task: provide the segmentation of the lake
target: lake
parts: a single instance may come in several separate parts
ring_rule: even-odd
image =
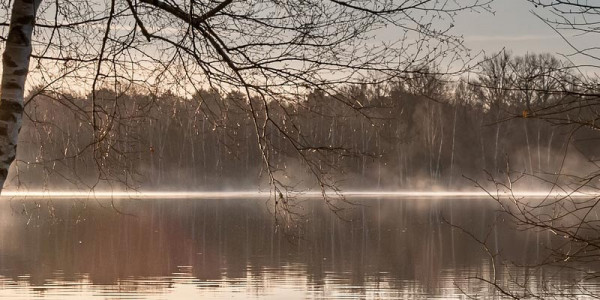
[[[557,266],[547,267],[523,266],[541,261],[555,241],[548,232],[516,231],[509,221],[497,213],[498,206],[489,199],[436,198],[356,199],[336,215],[319,198],[302,201],[295,221],[285,223],[269,212],[264,199],[199,199],[171,200],[151,199],[83,200],[5,199],[0,204],[0,298],[13,299],[282,299],[352,299],[499,298],[508,297],[486,281],[495,281],[500,287],[520,295],[561,292],[560,297],[575,297],[579,294],[599,293],[598,281],[584,278],[579,272]],[[492,257],[473,237],[485,240],[489,253],[502,253]],[[588,272],[596,272],[590,264]]]

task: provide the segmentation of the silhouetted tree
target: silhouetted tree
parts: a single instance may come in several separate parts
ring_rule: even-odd
[[[202,102],[201,89],[224,93],[243,92],[244,96],[230,99],[251,116],[256,141],[270,185],[276,194],[286,187],[275,168],[276,147],[287,144],[324,190],[336,189],[320,162],[314,162],[310,153],[328,151],[347,152],[350,150],[333,145],[312,145],[293,121],[289,104],[301,102],[307,94],[315,90],[324,93],[331,105],[342,105],[355,110],[360,110],[355,101],[339,96],[337,91],[342,84],[382,82],[413,70],[413,66],[438,61],[449,70],[461,66],[465,61],[461,55],[464,48],[460,39],[450,35],[450,23],[438,26],[436,20],[451,17],[460,11],[486,9],[487,0],[475,0],[459,3],[443,3],[435,1],[350,1],[342,0],[320,1],[205,1],[113,0],[97,6],[87,2],[60,1],[27,3],[17,0],[2,6],[13,7],[5,50],[2,99],[8,99],[9,88],[16,91],[4,109],[6,133],[0,132],[7,139],[2,145],[0,172],[2,184],[6,177],[8,168],[14,157],[17,133],[20,127],[29,56],[33,45],[33,80],[45,90],[71,88],[92,89],[85,113],[93,138],[89,148],[98,168],[107,168],[112,158],[121,154],[114,146],[122,137],[113,130],[124,119],[118,109],[121,95],[134,84],[148,90],[169,90],[174,95],[199,95]],[[209,116],[218,112],[224,117],[221,105],[206,99],[207,104],[198,106]],[[99,94],[104,87],[115,91],[111,104]],[[113,174],[100,170],[98,180],[114,179]],[[126,171],[118,178],[124,182],[133,175]],[[152,153],[162,155],[165,150],[154,147]],[[386,37],[375,33],[386,28]],[[27,47],[11,47],[13,41]],[[31,38],[34,22],[37,33]],[[11,86],[10,79],[19,84]]]

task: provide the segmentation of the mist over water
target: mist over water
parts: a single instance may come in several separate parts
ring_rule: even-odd
[[[543,259],[554,240],[550,234],[514,231],[510,223],[497,215],[497,205],[485,199],[380,199],[360,200],[337,216],[319,200],[302,203],[302,220],[292,227],[276,226],[274,217],[265,209],[264,199],[191,199],[172,202],[160,199],[130,200],[52,200],[51,206],[44,200],[15,200],[2,202],[0,229],[0,297],[11,299],[38,297],[49,299],[84,299],[88,297],[123,297],[135,299],[180,299],[185,296],[212,299],[240,298],[251,299],[295,299],[341,297],[372,299],[421,298],[462,298],[466,295],[503,296],[491,286],[476,278],[491,279],[494,275],[491,257],[474,240],[449,224],[471,229],[475,236],[490,238],[489,246],[516,264],[532,263]],[[543,291],[549,284],[567,288],[582,277],[566,269],[518,267],[495,261],[495,277],[502,282],[517,281],[533,291]],[[600,287],[595,281],[586,282],[591,290],[597,291]],[[517,290],[522,288],[508,284]]]
[[[597,131],[556,126],[542,120],[515,118],[526,106],[518,94],[492,107],[482,90],[463,85],[457,86],[435,77],[425,77],[378,87],[349,86],[336,97],[356,101],[366,107],[359,113],[319,92],[309,94],[303,102],[284,109],[273,102],[268,106],[271,116],[292,131],[285,133],[304,141],[305,146],[330,147],[339,151],[303,151],[306,159],[340,188],[358,190],[461,190],[473,188],[473,183],[466,178],[485,181],[489,174],[503,179],[507,170],[540,176],[552,180],[555,173],[582,175],[595,170]],[[49,96],[39,95],[27,107],[30,119],[25,120],[20,138],[24,147],[19,147],[19,160],[11,172],[8,188],[24,190],[89,190],[92,185],[100,190],[134,188],[146,191],[228,191],[267,189],[269,185],[256,137],[252,119],[247,113],[246,100],[236,93],[222,95],[214,91],[201,90],[190,99],[170,94],[120,93],[103,88],[97,95],[99,102],[120,113],[119,126],[112,129],[114,133],[98,146],[105,154],[94,153],[90,143],[93,136],[89,122],[80,118],[76,111],[54,114],[65,105],[87,108],[90,104],[87,98],[75,95],[62,94],[56,102]],[[301,160],[283,132],[268,127],[270,163],[278,180],[283,184],[302,190],[320,187],[307,162]],[[544,190],[549,186],[528,177],[521,180],[528,190]],[[425,85],[433,90],[424,95],[419,85]],[[119,94],[119,103],[110,101]],[[53,124],[61,124],[58,132]]]

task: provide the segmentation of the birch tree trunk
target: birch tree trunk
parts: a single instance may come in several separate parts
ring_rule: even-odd
[[[27,74],[29,70],[29,62],[32,49],[31,40],[37,10],[42,0],[13,0],[12,10],[9,30],[2,59],[3,65],[0,94],[0,193],[7,178],[9,168],[11,164],[15,159],[18,136],[22,123],[22,119],[24,107],[24,90]]]

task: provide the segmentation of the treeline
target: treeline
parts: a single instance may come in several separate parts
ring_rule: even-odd
[[[435,73],[434,67],[423,68],[395,81],[376,86],[350,85],[334,93],[315,91],[295,100],[265,100],[257,96],[248,102],[244,94],[233,92],[225,94],[202,88],[190,99],[167,92],[154,92],[123,86],[101,89],[94,97],[35,90],[26,107],[26,119],[21,136],[17,164],[10,184],[36,188],[66,186],[77,188],[109,184],[121,188],[123,184],[153,189],[219,190],[231,188],[253,189],[268,182],[264,158],[269,161],[271,173],[282,183],[302,187],[317,187],[316,179],[336,182],[340,187],[374,189],[422,188],[431,185],[463,187],[469,183],[462,177],[483,178],[485,170],[495,175],[508,169],[538,174],[575,169],[580,171],[586,168],[585,154],[597,146],[590,130],[572,135],[573,127],[554,125],[570,120],[580,120],[587,112],[568,110],[569,105],[577,95],[579,78],[563,63],[551,55],[529,55],[517,58],[503,52],[482,62],[478,72],[457,81]],[[562,159],[569,149],[579,149],[578,153],[568,154],[566,162]]]

